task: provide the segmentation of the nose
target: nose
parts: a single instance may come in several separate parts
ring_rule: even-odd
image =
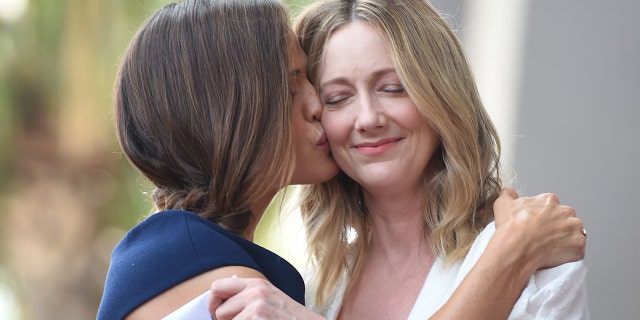
[[[373,131],[380,128],[384,127],[386,123],[386,118],[379,105],[376,99],[368,95],[364,95],[359,98],[359,108],[357,108],[358,112],[355,123],[355,129],[359,132],[366,132]]]
[[[322,105],[320,101],[319,96],[314,86],[307,80],[304,84],[301,92],[304,96],[304,100],[303,115],[304,119],[310,122],[317,121],[321,121],[322,111]]]

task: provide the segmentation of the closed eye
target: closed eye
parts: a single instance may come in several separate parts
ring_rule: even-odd
[[[398,84],[394,84],[390,85],[384,85],[380,90],[380,91],[390,93],[405,93],[406,91],[404,87],[402,85]]]
[[[347,99],[347,97],[345,96],[338,96],[334,97],[331,97],[333,98],[323,101],[324,105],[330,106],[334,106]]]

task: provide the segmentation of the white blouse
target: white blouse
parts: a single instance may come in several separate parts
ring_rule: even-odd
[[[585,280],[587,270],[582,261],[560,265],[556,267],[537,271],[533,274],[507,319],[590,319],[587,303],[587,293]],[[436,260],[430,271],[411,311],[408,320],[423,320],[428,318],[441,308],[476,262],[485,249],[495,230],[495,226],[492,222],[477,237],[464,260],[444,267],[442,256]],[[314,305],[315,288],[307,281],[306,299],[308,307],[331,320],[336,319],[340,310],[343,295],[346,288],[346,277],[344,274],[338,286],[325,305],[319,306]]]

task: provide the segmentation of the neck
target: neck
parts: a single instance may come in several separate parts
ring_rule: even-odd
[[[276,193],[275,191],[255,202],[251,208],[251,212],[252,216],[249,224],[241,236],[246,239],[253,242],[256,228],[269,205]]]
[[[396,196],[392,197],[377,196],[371,194],[365,193],[365,202],[367,206],[372,228],[372,238],[371,246],[373,252],[384,255],[391,259],[395,256],[400,259],[416,252],[425,250],[430,251],[425,241],[426,230],[423,216],[424,192],[415,192],[410,194],[406,193],[401,197]]]
[[[414,206],[397,206],[395,211],[391,211],[389,206],[382,210],[369,210],[372,230],[371,239],[367,254],[367,259],[370,264],[378,265],[378,270],[387,275],[394,281],[416,281],[423,282],[433,263],[435,258],[434,254],[426,240],[427,233],[422,213],[422,202],[414,201]]]

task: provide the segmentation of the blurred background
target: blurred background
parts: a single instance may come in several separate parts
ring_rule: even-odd
[[[94,319],[113,245],[152,208],[144,195],[152,188],[130,167],[119,151],[112,126],[111,89],[120,56],[136,29],[151,12],[170,1],[149,0],[0,0],[0,319]],[[590,0],[473,0],[461,1],[433,0],[434,5],[447,15],[468,51],[485,104],[497,124],[505,146],[504,166],[516,173],[512,185],[525,196],[550,191],[555,192],[563,203],[572,205],[585,222],[589,238],[587,252],[589,302],[592,318],[638,319],[640,315],[640,261],[637,200],[640,177],[640,89],[640,2],[633,0],[594,1]],[[273,211],[260,227],[257,241],[299,264],[304,249],[297,215],[276,216]],[[295,12],[308,1],[287,1]]]

